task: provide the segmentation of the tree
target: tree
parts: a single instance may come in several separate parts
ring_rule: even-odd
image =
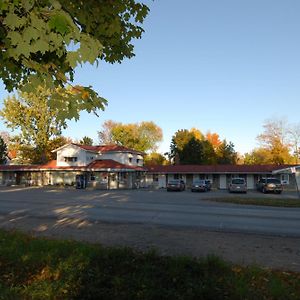
[[[145,156],[145,160],[144,161],[146,166],[157,165],[167,165],[169,164],[167,160],[163,155],[159,153],[154,152]]]
[[[182,147],[184,148],[180,151],[179,152],[180,164],[202,164],[205,158],[204,157],[205,154],[204,151],[203,141],[201,141],[195,137],[194,136]]]
[[[5,144],[8,145],[8,144],[10,140],[10,135],[9,133],[5,131],[1,131],[0,133],[0,137],[3,139]]]
[[[256,148],[249,153],[245,153],[244,158],[244,164],[251,165],[260,164],[258,165],[267,164],[272,164],[272,161],[270,151],[264,148]]]
[[[191,139],[195,137],[193,133],[186,129],[183,129],[176,131],[172,138],[170,147],[170,151],[169,156],[171,162],[172,160],[174,164],[180,164],[182,161],[182,152],[184,148],[188,143]]]
[[[24,146],[27,152],[31,148],[32,156],[31,163],[39,163],[46,162],[49,158],[50,154],[49,143],[51,139],[58,137],[61,133],[62,128],[66,128],[66,123],[57,117],[58,108],[52,108],[48,106],[48,99],[52,97],[52,91],[45,87],[39,86],[35,93],[19,92],[18,98],[15,96],[9,97],[4,100],[4,108],[0,111],[0,115],[5,121],[7,127],[20,130],[20,140],[19,142],[24,153]]]
[[[217,158],[217,163],[220,164],[236,164],[237,154],[235,150],[234,149],[234,144],[231,142],[228,143],[226,140],[223,140],[222,144],[219,146],[216,152]]]
[[[121,125],[121,123],[118,123],[111,120],[106,120],[102,125],[102,130],[98,132],[99,143],[102,144],[113,144],[115,143],[113,135],[113,128],[117,126],[117,125]]]
[[[222,143],[222,141],[220,139],[219,135],[216,133],[211,133],[209,130],[206,134],[206,139],[213,147],[215,151]]]
[[[93,139],[87,136],[84,136],[80,141],[79,143],[83,145],[85,145],[92,146],[93,144]]]
[[[0,5],[0,77],[3,81],[8,91],[21,88],[28,92],[35,90],[37,86],[46,82],[49,87],[65,87],[73,81],[74,71],[77,65],[81,65],[88,62],[92,64],[101,60],[111,63],[120,62],[125,58],[130,58],[134,56],[133,39],[140,38],[144,30],[140,27],[149,11],[147,6],[132,0],[99,1],[95,0],[85,1],[63,0],[48,0],[40,1],[36,0],[20,1],[1,0]],[[76,107],[67,117],[77,117],[77,110],[95,111],[98,109],[102,109],[106,102],[90,87],[76,86],[69,89],[73,99],[72,105]],[[58,103],[66,108],[71,103],[59,92],[52,100],[53,107]],[[59,116],[65,119],[64,110],[58,110]]]
[[[170,151],[169,156],[170,160],[175,164],[214,164],[216,161],[216,154],[214,149],[211,143],[203,136],[199,130],[192,128],[191,130],[183,129],[178,131],[173,135],[170,147]]]
[[[289,163],[292,162],[292,157],[290,154],[290,146],[288,132],[288,127],[287,122],[283,119],[270,119],[265,121],[263,125],[264,130],[262,134],[260,134],[257,138],[261,145],[261,148],[267,151],[270,156],[270,163],[277,164]]]
[[[294,161],[297,165],[299,163],[300,155],[300,123],[298,124],[290,125],[288,132],[293,150]]]
[[[145,152],[151,152],[156,151],[157,145],[162,139],[162,132],[161,128],[151,121],[149,122],[134,123],[124,124],[112,121],[108,121],[103,124],[103,130],[98,132],[100,143],[106,142],[120,145],[140,151]]]
[[[0,164],[4,164],[6,162],[8,153],[7,152],[7,146],[3,138],[0,135]]]

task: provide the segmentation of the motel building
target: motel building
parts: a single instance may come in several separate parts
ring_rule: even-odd
[[[139,187],[144,180],[144,175],[146,171],[144,167],[144,153],[120,146],[116,145],[89,146],[72,143],[63,146],[53,151],[57,154],[57,159],[49,162],[43,165],[0,165],[0,184],[6,186],[11,185],[66,186],[75,186],[79,180],[84,182],[84,187],[91,187],[101,189],[131,189]]]
[[[240,177],[245,178],[249,190],[256,188],[256,183],[260,178],[269,177],[275,177],[281,180],[285,190],[296,190],[300,185],[300,165],[170,165],[164,166],[160,165],[148,167],[144,167],[144,153],[118,145],[111,145],[89,146],[72,143],[69,143],[53,151],[56,155],[57,159],[42,165],[0,165],[0,185],[5,186],[17,185],[58,186],[78,186],[79,180],[84,187],[89,187],[97,189],[121,189],[152,188],[156,189],[165,188],[169,180],[176,179],[183,179],[188,189],[194,180],[199,179],[206,179],[210,180],[213,189],[227,189],[230,178]]]

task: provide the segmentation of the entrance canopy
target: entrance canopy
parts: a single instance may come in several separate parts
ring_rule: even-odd
[[[272,174],[280,174],[284,173],[291,174],[295,174],[300,172],[300,165],[296,165],[298,166],[293,166],[280,169],[279,169],[272,171]]]

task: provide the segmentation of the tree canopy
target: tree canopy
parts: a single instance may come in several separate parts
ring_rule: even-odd
[[[8,153],[7,150],[7,146],[4,140],[0,134],[0,164],[4,164],[6,161]]]
[[[192,128],[191,130],[185,129],[178,130],[173,136],[171,141],[169,157],[171,161],[175,164],[205,164],[209,165],[218,163],[219,164],[235,164],[237,155],[234,149],[234,145],[230,142],[228,144],[226,140],[222,141],[219,140],[219,135],[215,133],[212,134],[209,132],[204,136],[199,129]]]
[[[286,120],[282,119],[269,119],[264,122],[263,126],[264,130],[261,134],[257,136],[260,146],[249,153],[245,154],[245,164],[279,164],[290,163],[292,162],[290,138],[289,127]]]
[[[154,152],[157,148],[159,143],[162,139],[162,132],[161,128],[151,121],[146,121],[138,123],[133,123],[125,124],[109,120],[105,122],[102,126],[102,130],[98,131],[99,142],[105,144],[109,144],[111,143],[120,145],[140,151],[145,152]]]
[[[93,139],[87,136],[84,136],[80,141],[79,143],[83,145],[85,145],[92,146],[93,144]]]
[[[95,0],[85,1],[63,0],[45,0],[41,1],[35,0],[1,0],[0,5],[0,77],[3,81],[8,91],[21,88],[28,92],[40,85],[46,83],[50,87],[65,87],[73,82],[75,67],[88,62],[92,64],[101,60],[111,63],[120,62],[125,58],[130,58],[134,56],[133,39],[140,38],[144,30],[141,26],[149,10],[147,6],[134,0]],[[95,112],[107,103],[89,86],[71,86],[68,93],[72,98],[73,106]],[[70,103],[58,92],[56,96],[51,99],[53,107],[58,103],[62,106],[61,101],[67,107]],[[69,115],[65,116],[63,111],[59,111],[60,116],[69,118],[78,117],[74,108]]]
[[[49,146],[50,140],[60,136],[62,129],[66,127],[66,123],[58,118],[57,115],[58,108],[52,108],[48,106],[48,100],[52,95],[52,91],[45,87],[39,86],[35,93],[20,92],[18,97],[14,96],[6,98],[4,101],[4,108],[0,111],[0,115],[4,120],[7,127],[14,130],[16,129],[20,130],[18,142],[23,150],[26,148],[29,152],[32,148],[32,162],[37,163],[48,161],[50,154]]]

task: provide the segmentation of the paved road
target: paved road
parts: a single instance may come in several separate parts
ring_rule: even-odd
[[[121,223],[136,223],[175,226],[185,226],[193,228],[201,228],[220,231],[258,233],[262,234],[300,237],[300,208],[276,208],[217,203],[205,200],[205,198],[225,195],[223,191],[213,191],[209,193],[192,193],[188,191],[179,193],[175,192],[139,190],[127,191],[108,191],[86,190],[42,188],[0,188],[0,215],[13,218],[25,217],[52,218],[59,220],[66,218],[94,221],[99,221]],[[255,192],[246,194],[245,197],[258,196]],[[266,197],[282,197],[278,195],[269,195]]]

